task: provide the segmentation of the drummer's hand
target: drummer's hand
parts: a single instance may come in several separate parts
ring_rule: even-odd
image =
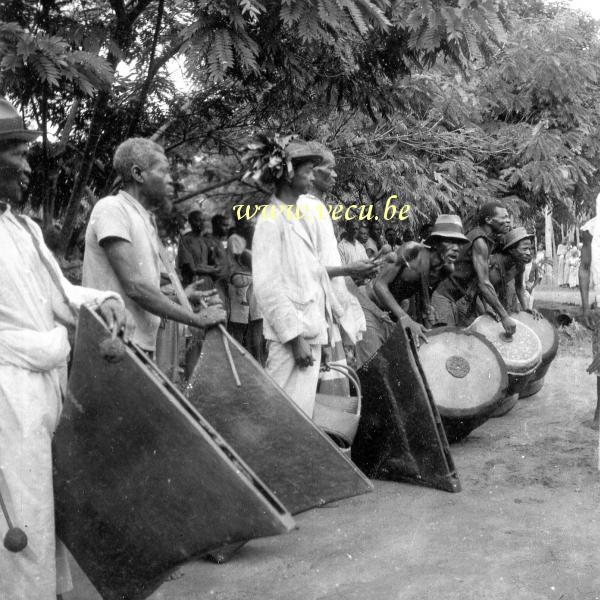
[[[291,346],[295,362],[299,367],[304,368],[313,365],[314,361],[310,345],[302,336],[298,336],[289,342]]]
[[[539,320],[544,318],[542,314],[538,311],[534,309],[527,309],[524,311],[532,315],[535,320]]]
[[[416,346],[419,348],[421,341],[428,343],[427,334],[428,330],[422,325],[418,323],[411,318],[407,316],[401,319],[401,322],[404,328],[409,330],[411,334]]]
[[[351,263],[347,265],[347,267],[351,277],[368,277],[375,274],[377,270],[378,266],[373,260],[369,259],[370,260],[359,260]]]
[[[226,323],[227,317],[226,311],[221,306],[212,305],[214,306],[202,307],[194,315],[195,326],[201,328],[207,328],[217,326],[217,325]]]
[[[501,323],[504,328],[507,335],[507,336],[512,337],[512,336],[516,331],[516,322],[509,316],[504,317],[506,318],[501,319]]]
[[[199,289],[204,286],[201,282],[189,284],[185,289],[185,293],[189,301],[194,305],[204,303],[208,306],[217,305],[222,307],[222,301],[216,289],[204,290],[206,289]]]
[[[332,361],[332,350],[330,346],[322,346],[321,353],[321,364],[326,365]]]
[[[124,304],[115,298],[108,298],[101,303],[97,310],[113,334],[123,331],[123,340],[128,343],[133,335],[135,328],[135,323],[129,311],[125,308]]]

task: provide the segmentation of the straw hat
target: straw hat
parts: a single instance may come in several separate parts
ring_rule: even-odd
[[[435,237],[445,238],[455,240],[463,243],[469,241],[463,232],[462,222],[459,216],[448,214],[443,214],[438,216],[434,225],[428,238],[428,242]]]
[[[524,239],[533,239],[533,234],[529,234],[524,227],[517,227],[507,233],[504,237],[504,245],[502,249],[503,251],[516,244]]]
[[[41,131],[27,130],[24,126],[24,122],[17,110],[4,98],[0,97],[0,141],[9,140],[15,140],[27,142],[32,141],[41,135]]]

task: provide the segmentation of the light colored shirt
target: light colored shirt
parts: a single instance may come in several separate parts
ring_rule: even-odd
[[[369,237],[364,245],[368,256],[368,250],[372,251],[374,255],[377,255],[379,251],[376,241]]]
[[[310,194],[306,194],[299,197],[297,205],[305,215],[305,221],[306,227],[317,250],[320,262],[323,267],[338,267],[342,264],[332,220],[326,206],[321,200]],[[356,344],[362,338],[366,328],[365,316],[358,300],[347,288],[345,278],[340,276],[331,279],[331,287],[334,295],[340,307],[340,315],[337,322],[352,344]]]
[[[309,236],[303,219],[288,218],[284,210],[262,211],[258,219],[253,239],[252,258],[253,291],[263,318],[264,337],[284,344],[300,335],[312,344],[322,344],[328,342],[328,328],[325,292],[323,285],[324,268],[320,263],[313,243]],[[286,205],[274,197],[270,202],[277,207]]]
[[[161,321],[160,317],[145,310],[125,294],[124,290],[101,244],[109,238],[117,238],[129,242],[135,255],[139,274],[144,281],[160,290],[161,262],[159,256],[159,240],[152,215],[134,198],[123,190],[116,195],[103,198],[94,206],[86,232],[83,271],[83,284],[98,289],[115,291],[121,295],[136,324],[133,341],[147,351],[154,351],[158,329]]]
[[[341,258],[343,264],[349,264],[353,262],[365,260],[368,261],[369,259],[364,246],[357,240],[351,242],[346,239],[342,239],[338,244],[338,248]]]

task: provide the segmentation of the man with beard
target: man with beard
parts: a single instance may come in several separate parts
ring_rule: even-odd
[[[455,215],[440,215],[436,221],[426,245],[408,241],[395,252],[395,261],[387,264],[372,284],[366,287],[361,303],[367,320],[367,332],[357,349],[358,364],[364,364],[381,346],[389,336],[394,326],[392,320],[386,315],[391,314],[393,321],[400,323],[409,331],[417,347],[422,341],[426,342],[426,328],[431,325],[429,298],[430,291],[452,273],[459,253],[459,246],[469,242],[463,233],[461,219]],[[401,307],[401,302],[415,298],[415,320]]]
[[[468,326],[476,316],[476,302],[479,297],[498,315],[507,335],[512,336],[516,329],[516,324],[502,305],[489,278],[489,261],[498,237],[508,232],[510,227],[510,219],[507,209],[497,202],[490,202],[483,205],[479,211],[478,226],[467,234],[469,242],[461,252],[456,262],[454,273],[438,285],[432,295],[431,302],[434,313],[432,325]]]
[[[86,232],[86,243],[83,268],[83,283],[103,290],[112,290],[121,294],[136,323],[134,342],[150,355],[154,355],[158,330],[162,317],[200,329],[226,322],[226,315],[215,293],[202,296],[209,306],[194,312],[170,300],[161,290],[161,243],[158,237],[154,214],[168,207],[173,188],[169,164],[162,147],[149,139],[132,137],[121,144],[115,152],[113,163],[116,172],[120,175],[123,187],[116,195],[103,198],[94,206]]]
[[[529,310],[529,301],[524,280],[525,267],[532,261],[533,248],[532,243],[533,235],[528,233],[524,227],[517,227],[506,234],[501,252],[493,254],[491,258],[489,274],[491,282],[495,289],[501,303],[507,311],[512,312],[519,309],[515,306],[515,294],[523,311],[534,312]]]
[[[318,252],[319,261],[331,279],[333,294],[341,309],[339,318],[333,323],[328,351],[330,360],[337,363],[346,364],[345,346],[353,354],[352,349],[361,338],[366,328],[365,319],[358,300],[348,289],[348,285],[354,287],[351,277],[361,278],[375,274],[377,265],[370,260],[359,260],[343,265],[338,249],[332,220],[322,199],[333,190],[337,176],[334,154],[320,143],[313,141],[308,143],[311,150],[320,155],[323,161],[313,169],[313,184],[310,193],[301,196],[298,200],[298,205],[304,213],[304,224]],[[349,395],[348,379],[337,371],[329,370],[321,375],[319,389],[321,393]]]
[[[51,442],[60,416],[65,389],[67,360],[70,349],[65,325],[74,326],[80,306],[95,307],[114,333],[123,330],[126,342],[132,334],[133,321],[126,313],[123,302],[117,294],[74,286],[64,278],[56,261],[44,243],[41,230],[31,219],[19,214],[31,172],[27,159],[28,143],[39,136],[40,132],[26,130],[19,114],[5,99],[0,98],[0,290],[0,492],[14,523],[26,532],[28,544],[24,551],[12,553],[3,547],[0,551],[0,597],[10,599],[52,600],[72,587],[65,550],[55,537]],[[0,517],[0,539],[4,539],[8,526]]]

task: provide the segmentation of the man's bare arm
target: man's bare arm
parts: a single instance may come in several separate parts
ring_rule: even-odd
[[[516,329],[516,323],[509,317],[508,313],[500,301],[492,284],[489,278],[489,267],[488,263],[489,257],[489,252],[488,247],[483,239],[479,238],[473,242],[473,248],[472,253],[474,269],[477,275],[479,291],[484,299],[494,310],[498,315],[507,334],[512,335]]]
[[[591,277],[590,276],[592,257],[592,247],[591,249],[592,235],[587,231],[583,231],[581,237],[582,243],[581,258],[578,275],[582,308],[583,320],[586,326],[591,327],[589,320],[589,290]]]
[[[197,327],[208,327],[225,321],[226,315],[221,308],[212,306],[197,313],[192,312],[168,299],[156,286],[146,281],[140,274],[137,264],[137,258],[130,242],[119,238],[107,238],[102,244],[110,264],[123,288],[125,294],[142,308],[153,314],[170,319],[177,322]]]

